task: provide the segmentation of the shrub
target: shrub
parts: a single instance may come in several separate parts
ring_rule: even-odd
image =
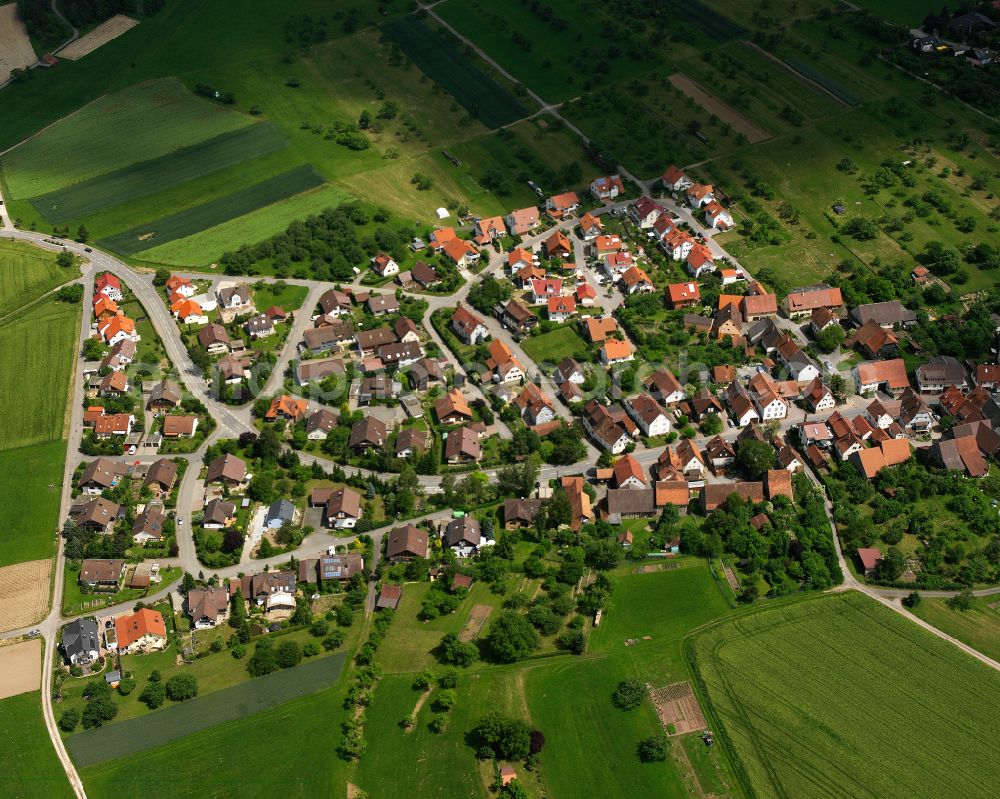
[[[342,645],[346,637],[346,635],[343,630],[338,629],[334,629],[325,637],[322,643],[323,647],[329,651],[336,649]]]
[[[69,708],[61,714],[58,723],[59,728],[63,731],[68,733],[73,731],[79,723],[81,718],[80,711],[74,708]]]
[[[449,669],[442,674],[438,679],[438,683],[441,688],[450,689],[456,688],[459,683],[459,673],[453,669]]]
[[[292,667],[298,664],[302,658],[302,649],[296,641],[290,640],[286,640],[279,644],[275,650],[275,654],[278,665],[284,668]]]
[[[238,643],[233,646],[231,653],[233,658],[238,660],[243,658],[246,654],[246,647],[243,643]]]
[[[443,713],[437,713],[432,718],[428,725],[429,730],[436,734],[440,734],[444,732],[447,722],[447,714]]]
[[[320,644],[315,641],[311,641],[304,644],[302,651],[304,656],[308,657],[312,657],[320,654],[321,650]]]
[[[166,683],[166,695],[173,701],[185,701],[193,698],[198,695],[198,686],[196,678],[189,674],[181,674],[171,677]]]
[[[651,736],[643,740],[638,744],[637,751],[640,760],[647,763],[652,762],[661,762],[666,760],[670,743],[666,736],[661,734]]]
[[[612,701],[615,706],[623,710],[631,710],[639,706],[643,701],[645,694],[645,690],[641,682],[635,679],[627,679],[619,682],[612,696]]]
[[[130,676],[126,676],[121,679],[117,687],[118,693],[122,696],[127,696],[133,692],[136,686],[136,680]]]
[[[166,698],[166,692],[163,684],[160,680],[152,681],[152,675],[150,675],[150,680],[139,695],[139,700],[145,704],[151,710],[160,707],[164,702]]]

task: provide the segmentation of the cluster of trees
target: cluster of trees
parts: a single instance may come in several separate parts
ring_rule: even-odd
[[[348,281],[354,279],[354,267],[363,265],[380,250],[388,253],[398,261],[405,257],[408,243],[414,236],[412,229],[399,229],[383,225],[376,227],[371,235],[359,236],[358,230],[372,222],[370,214],[357,203],[348,203],[292,223],[283,232],[255,245],[243,245],[237,250],[224,253],[219,260],[228,275],[255,274],[255,265],[262,261],[270,261],[279,277],[292,270],[294,264],[302,264],[301,268],[294,269],[295,275],[329,281]]]
[[[834,506],[834,513],[844,548],[852,551],[859,547],[882,546],[884,555],[874,578],[879,582],[893,584],[899,580],[905,568],[905,559],[898,547],[905,534],[914,535],[923,542],[916,554],[920,562],[916,586],[927,589],[947,589],[1000,580],[1000,518],[978,485],[953,478],[945,472],[931,469],[914,460],[890,469],[882,470],[872,482],[865,480],[853,466],[846,464],[837,467],[824,481]],[[952,515],[954,519],[936,517],[922,507],[923,501],[935,498]],[[891,498],[885,494],[888,488],[895,495]],[[871,512],[863,512],[866,505]]]
[[[497,304],[508,301],[512,297],[513,291],[513,286],[511,282],[506,280],[498,280],[493,274],[488,274],[470,288],[467,297],[469,304],[478,311],[487,316],[492,316],[493,310]]]
[[[321,16],[315,19],[307,13],[299,15],[294,15],[288,18],[285,23],[285,41],[291,44],[298,44],[304,47],[326,41],[328,37],[327,20]]]
[[[359,712],[342,724],[343,737],[337,749],[338,756],[347,761],[351,761],[359,759],[368,746],[364,736],[365,718],[364,710],[370,702],[383,673],[382,669],[375,661],[375,655],[379,646],[391,625],[394,613],[391,609],[381,609],[375,613],[372,628],[368,638],[355,656],[355,682],[345,698],[344,705],[345,709],[358,708]]]
[[[685,524],[679,531],[682,551],[709,557],[719,557],[726,551],[745,561],[747,570],[754,576],[745,582],[753,588],[742,599],[747,602],[755,599],[756,576],[762,576],[771,587],[770,594],[777,596],[803,589],[822,589],[841,582],[842,578],[822,497],[819,491],[802,475],[795,475],[794,484],[799,507],[795,507],[785,498],[776,498],[769,513],[769,521],[759,531],[750,525],[750,519],[763,509],[735,495],[731,496],[699,526]]]

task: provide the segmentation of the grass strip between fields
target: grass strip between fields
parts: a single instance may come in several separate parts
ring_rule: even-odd
[[[83,767],[132,755],[138,752],[159,746],[210,727],[239,719],[324,689],[335,684],[346,660],[346,653],[338,653],[235,686],[168,707],[146,716],[78,733],[66,739],[67,748],[77,766]]]
[[[324,178],[310,165],[302,165],[245,189],[132,228],[100,241],[103,246],[125,255],[132,255],[164,243],[185,237],[230,220],[324,184]]]
[[[477,68],[456,45],[412,15],[384,24],[381,29],[391,39],[396,42],[421,71],[448,93],[472,115],[491,128],[501,127],[529,115],[527,109],[501,85]]]
[[[267,123],[248,126],[181,149],[163,156],[138,163],[32,199],[33,207],[50,222],[58,224],[158,192],[178,184],[281,149],[286,145],[286,140],[276,125]]]

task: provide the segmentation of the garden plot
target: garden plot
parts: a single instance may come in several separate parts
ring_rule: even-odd
[[[703,109],[708,113],[716,116],[725,123],[729,124],[736,131],[744,135],[751,144],[770,138],[770,133],[707,91],[699,84],[691,78],[681,73],[676,73],[668,77],[670,83],[696,102]]]
[[[59,52],[60,58],[76,61],[125,33],[140,23],[136,20],[122,14],[118,14],[105,21],[89,32],[72,42]]]

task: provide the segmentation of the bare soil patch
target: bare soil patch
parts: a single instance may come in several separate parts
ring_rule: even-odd
[[[476,604],[472,609],[470,616],[466,624],[459,637],[460,641],[467,642],[474,640],[479,634],[493,610],[493,606],[482,604]]]
[[[38,689],[41,685],[41,662],[42,642],[39,638],[6,646],[0,647],[0,700]]]
[[[654,689],[650,687],[649,692],[658,716],[667,734],[673,736],[703,730],[707,726],[699,704],[688,681],[669,684],[663,688]]]
[[[44,618],[48,610],[50,590],[50,579],[53,562],[50,558],[17,564],[0,568],[0,631],[12,630],[35,623]]]
[[[429,689],[422,692],[416,703],[410,717],[414,720],[414,724],[405,728],[405,733],[409,733],[416,729],[416,720],[421,709],[430,697],[431,691]]]
[[[33,49],[24,24],[17,16],[15,3],[0,6],[0,83],[6,82],[12,70],[16,68],[26,68],[35,63],[38,59]]]
[[[139,24],[139,22],[125,15],[119,14],[107,20],[83,36],[68,45],[58,53],[59,57],[75,61],[90,53],[128,31]]]
[[[745,135],[750,143],[755,143],[772,137],[770,132],[761,127],[742,114],[713,95],[691,78],[681,73],[676,73],[668,77],[671,84],[693,100],[708,113],[716,115],[722,121],[730,124],[734,130]]]

